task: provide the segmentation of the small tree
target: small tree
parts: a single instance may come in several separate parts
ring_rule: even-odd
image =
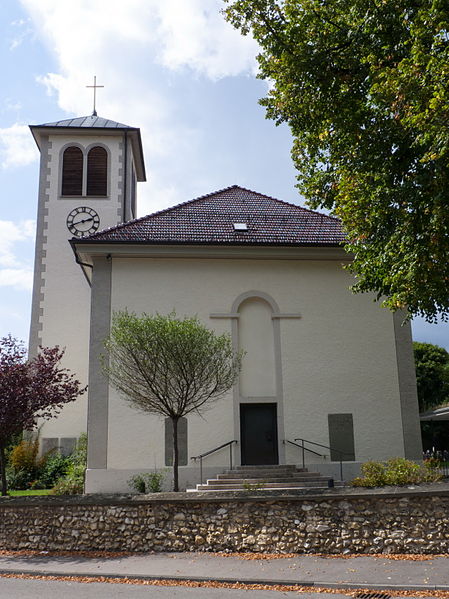
[[[104,364],[104,368],[112,384],[134,408],[147,413],[156,414],[170,418],[173,426],[173,490],[178,492],[178,420],[192,412],[201,413],[214,401],[223,396],[235,383],[241,368],[241,354],[234,353],[229,335],[218,336],[204,326],[195,318],[177,319],[175,314],[150,316],[144,313],[141,317],[126,311],[114,313],[110,337],[105,344],[108,351],[108,359]]]
[[[41,348],[37,356],[30,360],[26,360],[26,351],[21,343],[9,335],[0,339],[0,468],[3,496],[7,495],[6,464],[5,449],[11,437],[25,430],[33,430],[37,425],[39,419],[49,419],[58,413],[66,403],[73,401],[86,390],[80,384],[68,370],[60,367],[60,361],[65,352],[58,347],[48,348]]]
[[[420,411],[424,411],[449,401],[449,352],[443,348],[433,344],[428,343],[414,342],[413,346],[414,351],[419,407]]]

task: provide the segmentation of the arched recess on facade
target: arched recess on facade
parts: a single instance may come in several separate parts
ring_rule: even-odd
[[[277,422],[277,435],[279,440],[284,439],[284,415],[282,369],[280,324],[281,312],[275,299],[267,293],[255,290],[250,290],[239,295],[234,301],[231,308],[233,348],[247,352],[243,359],[242,370],[237,384],[234,390],[234,433],[236,439],[240,439],[241,427],[240,415],[242,404],[276,404]],[[285,463],[285,448],[280,442],[278,448],[278,456],[281,463]]]
[[[65,196],[81,196],[83,191],[83,183],[84,157],[82,149],[79,146],[71,144],[63,150],[62,157],[62,173],[61,194]]]
[[[245,352],[240,379],[240,393],[242,397],[262,398],[277,397],[277,352],[280,346],[276,342],[276,332],[272,315],[279,312],[279,308],[273,297],[263,292],[249,291],[240,295],[234,302],[232,312],[238,314],[237,325],[237,348]]]
[[[234,301],[232,305],[231,312],[234,313],[238,313],[240,305],[246,300],[250,298],[258,298],[263,300],[267,302],[270,306],[273,314],[280,314],[279,306],[272,296],[264,292],[255,290],[250,290],[239,295]]]

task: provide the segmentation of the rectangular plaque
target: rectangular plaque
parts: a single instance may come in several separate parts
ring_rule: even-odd
[[[354,431],[353,428],[353,414],[328,414],[329,440],[329,444],[331,448],[331,461],[355,461]]]
[[[188,461],[187,427],[187,419],[183,417],[178,420],[178,455],[179,465],[183,466],[187,465]],[[173,466],[173,433],[172,420],[169,418],[165,418],[165,466]]]

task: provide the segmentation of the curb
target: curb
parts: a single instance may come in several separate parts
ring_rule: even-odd
[[[155,575],[135,575],[107,573],[62,572],[47,570],[40,571],[32,570],[22,570],[0,569],[0,575],[19,575],[47,577],[71,578],[75,577],[97,579],[97,578],[160,581],[212,583],[212,582],[230,584],[277,586],[295,586],[314,587],[345,590],[352,589],[395,591],[449,591],[449,585],[429,585],[387,584],[355,582],[348,583],[290,580],[239,578],[227,578]]]

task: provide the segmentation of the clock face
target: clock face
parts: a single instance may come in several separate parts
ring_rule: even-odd
[[[99,228],[100,220],[99,216],[96,211],[88,207],[77,207],[68,214],[67,221],[67,226],[70,232],[77,237],[81,237],[92,234]]]

